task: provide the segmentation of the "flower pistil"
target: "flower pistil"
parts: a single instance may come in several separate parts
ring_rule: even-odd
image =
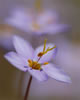
[[[43,51],[39,53],[38,53],[38,57],[41,57],[49,51],[53,50],[54,48],[56,48],[56,45],[53,47],[52,48],[49,47],[46,49],[46,41],[47,41],[47,39],[45,39],[45,41],[44,41],[44,48],[43,48]],[[45,50],[46,49],[46,50]]]

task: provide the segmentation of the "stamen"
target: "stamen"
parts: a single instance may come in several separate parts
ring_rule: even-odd
[[[32,67],[33,63],[31,59],[28,59],[29,66]]]
[[[36,61],[32,61],[31,59],[28,59],[29,66],[31,69],[40,70],[41,70],[41,64]]]
[[[30,59],[28,59],[28,63],[32,63],[32,60]]]
[[[42,64],[45,65],[49,64],[50,63],[46,62],[44,63]]]
[[[44,56],[42,55],[45,53],[41,52],[39,54],[38,52],[38,57]]]

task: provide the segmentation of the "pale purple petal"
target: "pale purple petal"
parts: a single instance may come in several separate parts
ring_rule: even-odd
[[[39,15],[37,21],[39,22],[37,23],[43,26],[47,25],[49,22],[54,23],[56,23],[57,19],[58,21],[58,16],[55,12],[48,10],[49,11],[44,11],[40,14]]]
[[[27,67],[28,63],[27,64],[27,59],[25,59],[16,53],[14,52],[10,52],[4,55],[4,57],[15,67],[22,71],[27,71]],[[26,67],[25,68],[25,66],[26,66]]]
[[[30,26],[32,22],[32,17],[29,12],[30,11],[28,11],[23,8],[18,8],[11,11],[12,12],[10,17],[6,19],[5,18],[5,23],[9,24],[22,30],[28,32],[26,31],[30,31]]]
[[[47,34],[46,33],[54,34],[67,31],[69,28],[69,26],[65,24],[53,24],[45,26],[44,30],[43,28],[43,33]]]
[[[45,66],[42,66],[43,71],[47,74],[49,74],[47,75],[59,81],[70,83],[71,83],[71,79],[70,78],[61,68],[57,67],[56,68],[54,64],[49,64]]]
[[[48,77],[44,72],[39,70],[30,69],[28,70],[33,77],[40,81],[45,81],[49,78]]]
[[[56,48],[48,52],[46,53],[48,54],[43,55],[39,61],[41,63],[47,62],[54,58],[56,53]],[[43,46],[38,46],[40,47],[36,48],[34,55],[34,59],[32,60],[37,61],[39,57],[37,56],[38,54],[39,53],[43,51],[44,45],[41,45]],[[50,43],[46,45],[46,50],[49,46],[51,48],[55,46],[54,44]]]
[[[0,37],[0,47],[1,47],[7,50],[12,50],[13,49],[12,36],[6,36],[4,35]]]
[[[19,55],[20,53],[20,55],[29,59],[31,59],[33,56],[34,51],[31,45],[26,41],[22,38],[18,36],[14,36],[13,39],[13,43],[16,50]]]

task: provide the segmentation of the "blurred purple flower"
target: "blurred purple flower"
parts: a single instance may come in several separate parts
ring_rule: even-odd
[[[29,9],[31,10],[27,10],[22,8],[21,10],[21,8],[19,9],[20,8],[16,9],[13,11],[12,10],[12,14],[11,17],[10,17],[6,19],[6,23],[7,23],[20,29],[26,32],[32,33],[35,34],[40,34],[38,35],[43,34],[54,34],[59,33],[65,31],[69,28],[69,26],[65,24],[60,24],[59,21],[58,15],[56,14],[57,13],[50,10],[46,10],[48,9],[44,10],[42,9],[41,11],[37,11],[33,9],[34,10]]]
[[[67,73],[66,75],[63,70],[57,67],[55,67],[55,65],[51,63],[48,63],[53,57],[55,55],[56,47],[54,44],[50,43],[46,45],[46,41],[43,43],[45,44],[35,49],[35,52],[34,50],[30,44],[26,41],[20,37],[16,36],[14,36],[13,39],[13,43],[16,50],[16,52],[13,52],[13,51],[6,54],[4,56],[10,63],[20,70],[25,72],[27,71],[34,77],[38,80],[40,81],[44,81],[48,79],[48,75],[49,76],[59,81],[66,82],[70,83],[71,81],[69,77],[68,75],[67,77]]]

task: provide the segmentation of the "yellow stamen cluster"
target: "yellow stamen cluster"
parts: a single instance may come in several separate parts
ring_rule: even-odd
[[[41,69],[41,65],[36,61],[33,61],[29,59],[28,61],[29,65],[32,69],[39,70]]]
[[[32,61],[31,59],[28,59],[29,68],[30,67],[33,69],[37,70],[41,70],[41,65],[47,65],[48,63],[49,62],[44,62],[46,63],[41,64],[36,61]]]
[[[53,47],[52,48],[49,47],[46,49],[46,42],[47,40],[44,41],[44,47],[42,52],[38,53],[38,57],[41,57],[49,51],[53,50],[54,48],[56,48],[56,45]],[[45,50],[46,49],[46,50]]]

